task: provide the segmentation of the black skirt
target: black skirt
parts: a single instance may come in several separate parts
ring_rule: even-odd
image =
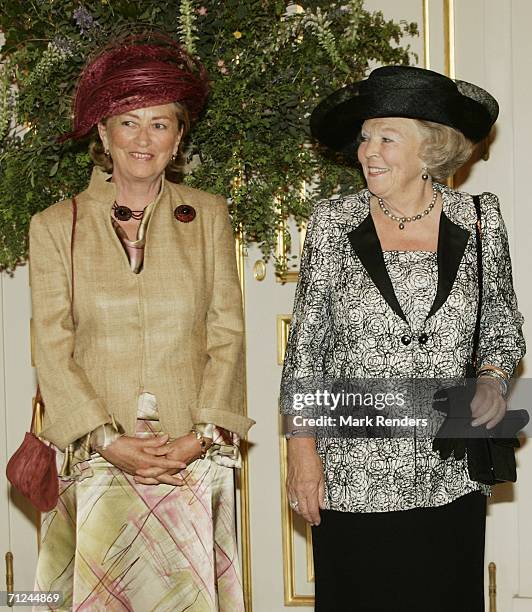
[[[444,506],[383,513],[352,513],[327,510],[321,512],[321,525],[313,528],[314,560],[316,587],[316,612],[484,612],[484,556],[486,497],[477,491],[466,495]]]

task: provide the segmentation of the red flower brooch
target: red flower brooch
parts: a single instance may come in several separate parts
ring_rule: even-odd
[[[196,215],[196,211],[192,206],[186,205],[179,205],[174,211],[174,215],[177,220],[186,223],[193,221]]]

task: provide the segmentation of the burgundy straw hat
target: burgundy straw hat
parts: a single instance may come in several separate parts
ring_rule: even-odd
[[[171,39],[161,34],[130,36],[103,49],[83,70],[75,92],[73,108],[73,131],[58,138],[61,142],[71,138],[83,138],[103,118],[142,108],[178,101],[187,108],[193,120],[199,116],[208,96],[208,81],[205,69],[199,60],[190,56],[184,48]]]

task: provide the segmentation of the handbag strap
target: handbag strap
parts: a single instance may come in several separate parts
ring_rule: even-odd
[[[74,283],[75,279],[74,274],[74,249],[75,233],[77,221],[77,204],[76,199],[77,198],[73,197],[72,202],[72,219],[71,242],[71,246],[70,250],[71,258],[71,308],[70,310],[73,327],[75,327],[74,312]],[[480,207],[479,209],[478,215],[480,215]]]
[[[476,322],[473,340],[472,363],[476,370],[478,355],[478,350],[480,334],[480,326],[482,311],[483,276],[482,248],[481,235],[481,214],[480,195],[474,195],[473,200],[476,212],[476,222],[475,226],[476,240],[477,268],[478,280],[478,300]]]
[[[75,233],[77,221],[77,205],[76,198],[73,196],[72,203],[72,218],[71,241],[70,248],[71,270],[71,304],[70,313],[73,326],[75,326],[73,307],[74,307],[74,247]],[[30,432],[34,432],[35,423],[37,410],[40,409],[42,414],[44,404],[39,384],[38,383],[35,397],[33,401],[32,412],[32,418],[30,428]]]

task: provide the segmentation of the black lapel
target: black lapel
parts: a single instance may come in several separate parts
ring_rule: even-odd
[[[427,316],[427,319],[435,313],[445,302],[451,290],[470,235],[469,231],[460,227],[451,221],[442,210],[440,218],[438,244],[437,256],[438,272],[438,286],[434,302]]]
[[[368,214],[366,218],[354,229],[348,233],[348,237],[353,249],[374,283],[386,301],[395,313],[405,321],[407,320],[399,304],[386,268],[381,247],[372,218],[371,214]]]

